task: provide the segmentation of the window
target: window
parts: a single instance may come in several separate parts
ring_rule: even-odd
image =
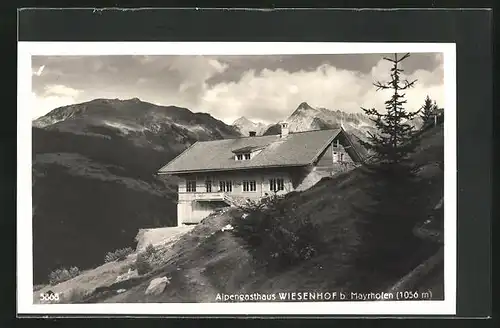
[[[186,181],[186,191],[189,192],[196,192],[196,180],[190,180]]]
[[[334,163],[338,162],[339,156],[338,158],[338,154],[337,152],[333,152],[333,159],[332,159]]]
[[[277,192],[278,191],[284,190],[284,179],[280,178],[275,178],[277,179],[271,179],[269,180],[270,186],[270,190],[273,191]]]
[[[343,162],[344,160],[344,153],[340,153],[340,161]]]
[[[210,179],[206,179],[205,184],[206,193],[207,192],[212,192],[212,181]]]
[[[228,181],[230,180],[226,181],[220,181],[219,184],[219,188],[221,192],[232,192],[232,181]]]
[[[256,181],[254,180],[249,180],[251,181],[245,180],[243,182],[243,191],[246,192],[256,191]]]
[[[249,153],[244,153],[240,154],[237,154],[236,156],[236,160],[247,160],[251,159],[251,154]]]

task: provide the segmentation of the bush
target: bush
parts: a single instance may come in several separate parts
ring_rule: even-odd
[[[78,267],[74,266],[69,269],[69,273],[72,278],[77,276],[80,275],[80,271]]]
[[[233,233],[244,241],[247,248],[257,261],[264,263],[268,269],[278,271],[310,259],[324,251],[326,245],[322,241],[318,227],[307,217],[299,217],[296,213],[296,205],[288,200],[282,201],[276,195],[263,200],[262,204],[251,203],[248,207],[240,207],[249,215],[244,219],[235,219],[232,224],[234,228]]]
[[[267,209],[271,208],[275,206],[279,203],[279,200],[283,198],[283,196],[279,196],[275,193],[267,196],[261,199],[255,200],[247,199],[245,204],[238,206],[238,208],[244,212],[251,214],[254,213],[259,213]]]
[[[151,257],[156,253],[156,249],[155,248],[152,244],[150,244],[146,247],[145,252],[147,256],[147,257]]]
[[[133,249],[129,247],[125,247],[127,248],[118,249],[113,252],[108,252],[105,257],[105,261],[106,263],[116,261],[122,261],[126,259],[129,254],[133,253]]]
[[[143,252],[139,253],[136,259],[134,266],[140,276],[151,271],[155,267],[159,267],[163,262],[162,253],[150,243]]]
[[[72,267],[68,269],[64,268],[57,269],[53,271],[49,274],[49,282],[51,285],[55,285],[67,280],[71,279],[79,275],[80,275],[80,271],[78,267]]]
[[[151,271],[152,270],[152,266],[146,253],[147,252],[142,252],[137,255],[135,265],[138,274],[141,275],[145,274]]]

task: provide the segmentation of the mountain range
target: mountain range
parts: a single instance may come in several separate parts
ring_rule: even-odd
[[[48,273],[59,267],[77,266],[83,269],[93,267],[102,263],[106,252],[133,245],[138,229],[176,225],[176,182],[174,178],[160,177],[154,174],[159,168],[198,140],[211,140],[247,136],[250,131],[255,131],[258,135],[279,133],[279,126],[253,122],[243,117],[228,125],[206,113],[195,113],[188,109],[174,106],[159,106],[135,98],[127,100],[111,99],[97,99],[83,103],[60,107],[33,121],[32,169],[33,173],[33,228],[35,283],[46,280]],[[304,102],[286,119],[292,132],[336,127],[341,125],[356,137],[365,138],[366,132],[375,130],[373,124],[364,114],[354,114],[313,107]]]
[[[290,132],[299,132],[313,130],[332,128],[343,126],[345,130],[364,140],[367,138],[367,131],[376,132],[374,124],[367,116],[362,113],[349,113],[339,110],[331,110],[319,107],[313,107],[306,102],[302,102],[284,121],[289,123],[289,128]],[[232,126],[236,128],[243,135],[247,136],[250,131],[255,131],[257,135],[264,135],[277,134],[281,131],[279,123],[272,124],[256,123],[243,116],[233,122]]]
[[[354,134],[358,137],[365,139],[368,131],[374,132],[375,130],[374,123],[365,115],[361,113],[348,113],[338,110],[331,110],[319,107],[313,107],[306,102],[302,102],[295,110],[285,121],[288,122],[290,132],[296,132],[329,128],[337,128],[343,126],[346,131]],[[265,135],[278,133],[279,129],[279,123],[271,126],[264,132]]]

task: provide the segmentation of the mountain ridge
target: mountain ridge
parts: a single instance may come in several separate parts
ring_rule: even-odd
[[[243,136],[248,136],[251,131],[255,132],[257,136],[258,135],[262,135],[269,125],[259,122],[254,122],[246,117],[245,116],[241,116],[241,117],[235,120],[231,125],[235,127]]]
[[[160,167],[198,140],[210,140],[241,136],[237,130],[205,113],[194,113],[189,110],[172,106],[161,107],[132,98],[127,100],[111,99],[99,99],[79,104],[59,107],[33,122],[32,133],[33,218],[34,268],[34,283],[45,281],[49,272],[63,266],[78,266],[81,270],[101,264],[105,254],[118,248],[133,246],[138,229],[176,225],[176,203],[177,181],[171,177],[160,177],[155,174]]]
[[[362,156],[367,156],[368,152],[364,148],[359,141],[368,141],[369,136],[367,132],[376,133],[376,128],[373,122],[363,113],[347,113],[338,109],[336,110],[331,110],[321,107],[312,107],[308,102],[303,102],[283,121],[288,123],[289,132],[299,132],[313,130],[317,130],[337,128],[343,127],[347,133],[351,136],[351,139],[356,146]],[[279,134],[281,130],[279,122],[268,127],[262,135],[268,135]]]

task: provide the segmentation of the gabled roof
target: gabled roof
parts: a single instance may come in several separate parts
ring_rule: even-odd
[[[335,138],[341,132],[345,132],[341,129],[322,130],[291,133],[282,138],[278,135],[247,137],[209,141],[196,142],[173,160],[159,170],[158,174],[174,174],[196,172],[219,171],[258,168],[292,166],[304,166],[312,163]],[[235,161],[233,151],[244,149],[262,149],[256,156],[249,160],[241,161]]]

